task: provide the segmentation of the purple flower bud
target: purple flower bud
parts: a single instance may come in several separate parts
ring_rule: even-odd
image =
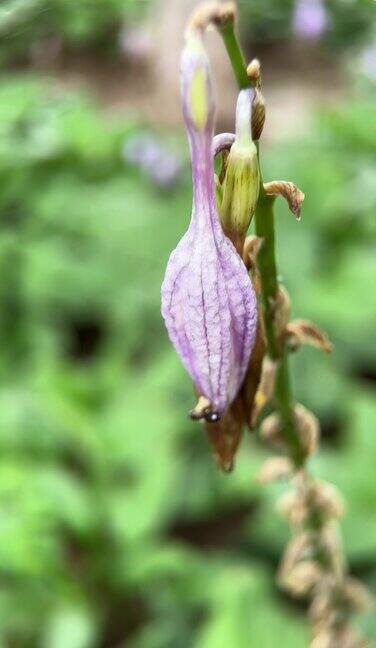
[[[315,40],[319,39],[329,26],[329,17],[322,0],[297,0],[294,11],[293,20],[293,30],[298,37],[311,40]]]
[[[181,87],[184,117],[189,139],[192,160],[193,202],[191,219],[188,229],[169,259],[162,288],[162,312],[170,338],[200,393],[210,401],[211,410],[222,414],[236,396],[244,378],[255,337],[257,317],[256,297],[246,268],[231,242],[223,233],[216,208],[214,184],[214,170],[212,150],[214,122],[214,104],[208,63],[201,39],[198,35],[191,35],[183,52],[181,62]]]

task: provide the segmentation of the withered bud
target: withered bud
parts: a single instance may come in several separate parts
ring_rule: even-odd
[[[256,88],[260,88],[261,86],[261,70],[260,61],[256,58],[254,58],[249,64],[247,68],[247,75],[251,82]]]
[[[343,499],[338,490],[331,484],[324,482],[318,482],[313,485],[311,489],[310,494],[314,508],[326,519],[339,519],[344,515],[345,507]]]
[[[286,457],[273,457],[266,460],[257,474],[256,478],[259,483],[264,484],[275,481],[285,478],[289,477],[293,472],[294,467],[290,459]]]
[[[336,578],[331,574],[329,573],[324,575],[317,585],[314,598],[309,609],[309,617],[315,635],[319,635],[323,630],[329,626],[336,612],[336,607],[334,602],[337,597],[338,587]]]
[[[327,517],[326,521],[320,532],[320,544],[321,550],[325,553],[330,564],[333,575],[338,581],[342,581],[342,577],[345,568],[344,559],[344,555],[338,523],[333,519]]]
[[[307,409],[302,404],[296,404],[293,412],[294,428],[299,437],[301,448],[306,456],[312,455],[317,449],[319,437],[319,422],[315,415]]]
[[[313,323],[307,320],[301,319],[297,319],[288,323],[286,327],[286,335],[289,340],[289,344],[295,351],[303,344],[308,344],[329,353],[333,350],[333,346],[330,341],[327,335]]]
[[[259,271],[257,264],[257,257],[258,253],[261,248],[263,243],[263,239],[255,235],[251,235],[246,238],[243,249],[243,261],[246,266],[248,271],[250,271],[252,279],[256,294],[259,295],[261,292],[261,279]]]
[[[301,209],[305,196],[305,195],[294,183],[286,181],[271,181],[273,182],[264,183],[264,189],[267,194],[271,196],[282,196],[287,202],[290,210],[299,222],[301,215]]]
[[[255,93],[252,105],[252,116],[251,120],[252,138],[254,141],[258,141],[260,138],[264,127],[266,115],[266,111],[265,102],[262,94],[260,89],[257,86],[255,89]]]
[[[223,416],[219,421],[212,423],[205,420],[204,425],[213,454],[213,457],[218,467],[222,472],[227,473],[231,472],[234,466],[236,453],[242,436],[244,417],[240,395],[227,410]]]
[[[274,412],[265,418],[262,422],[260,426],[260,435],[261,439],[265,444],[274,449],[284,450],[286,445],[282,436],[282,424],[280,416],[278,413]]]
[[[353,577],[347,577],[345,582],[344,589],[345,596],[350,605],[353,607],[356,612],[361,613],[367,612],[375,607],[375,600],[368,588],[365,586],[357,579]]]
[[[296,527],[301,527],[307,518],[308,518],[310,511],[306,500],[298,490],[291,490],[280,497],[276,504],[277,512],[288,521],[291,526]]]
[[[371,645],[366,641],[361,640],[357,632],[348,625],[342,625],[340,617],[338,621],[332,613],[331,617],[326,624],[323,624],[322,630],[315,636],[310,644],[310,648],[371,648]]]
[[[304,531],[293,536],[293,537],[288,543],[284,552],[280,568],[280,572],[289,571],[293,569],[298,562],[312,560],[313,556],[313,544],[314,540],[312,532]]]
[[[255,395],[250,422],[251,429],[256,426],[260,413],[264,408],[272,399],[274,395],[276,375],[278,366],[278,362],[266,355],[263,360],[261,372],[260,382]]]
[[[207,29],[210,24],[212,24],[219,28],[223,27],[227,24],[234,22],[236,14],[236,5],[232,2],[228,2],[222,3],[214,1],[200,3],[193,12],[187,26],[187,30],[190,31],[198,30],[203,31]]]
[[[276,296],[272,299],[270,299],[270,302],[272,309],[273,322],[276,335],[278,339],[283,338],[290,315],[290,307],[291,301],[289,295],[287,291],[284,287],[280,285],[277,292]]]
[[[284,570],[280,572],[278,580],[281,586],[293,596],[299,598],[308,595],[317,584],[322,576],[322,570],[318,562],[314,561],[302,561],[294,566],[290,571]]]

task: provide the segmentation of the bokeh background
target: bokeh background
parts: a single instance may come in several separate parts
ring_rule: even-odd
[[[187,226],[191,200],[189,157],[179,109],[178,64],[184,21],[195,2],[183,0],[1,0],[0,13],[0,648],[298,648],[308,645],[304,606],[286,597],[274,583],[275,570],[289,530],[275,512],[275,502],[284,485],[262,488],[253,479],[266,454],[255,436],[244,437],[234,473],[225,477],[216,470],[203,430],[185,415],[194,402],[190,381],[169,344],[159,312],[159,290],[168,256]],[[318,414],[322,428],[322,451],[311,463],[315,474],[338,485],[347,500],[347,514],[343,522],[344,545],[352,571],[376,590],[376,415],[373,389],[376,377],[374,220],[376,201],[376,124],[374,106],[376,77],[375,4],[370,0],[244,0],[239,3],[241,36],[249,57],[261,58],[268,119],[261,152],[265,179],[293,179],[306,193],[302,222],[297,224],[282,202],[276,211],[280,271],[293,300],[293,315],[312,319],[328,332],[336,348],[330,357],[307,347],[292,359],[296,398]],[[214,32],[207,37],[217,81],[218,129],[233,129],[236,88],[219,39]],[[369,613],[356,621],[372,642],[376,642],[376,620]]]

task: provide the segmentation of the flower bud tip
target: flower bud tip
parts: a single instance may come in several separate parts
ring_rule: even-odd
[[[253,84],[254,86],[259,88],[261,86],[261,82],[260,61],[256,58],[249,63],[249,64],[247,68],[247,75],[250,80]]]

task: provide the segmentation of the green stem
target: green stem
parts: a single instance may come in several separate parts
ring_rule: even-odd
[[[235,33],[233,24],[230,22],[218,28],[223,40],[227,52],[240,90],[252,86],[246,70],[246,63]]]
[[[273,309],[279,289],[275,249],[274,206],[274,198],[266,195],[260,172],[260,190],[259,199],[255,215],[255,226],[256,234],[264,240],[258,255],[258,266],[261,278],[262,290],[261,296],[264,309],[265,332],[270,357],[278,362],[275,392],[276,405],[282,420],[283,435],[289,449],[289,454],[297,469],[304,465],[306,457],[295,429],[293,414],[293,400],[291,392],[288,357],[288,353],[284,343],[279,341],[274,324],[274,313]],[[250,81],[247,77],[245,62],[235,34],[233,24],[230,23],[220,29],[240,90],[250,86]],[[323,523],[315,502],[310,502],[311,513],[308,528],[316,532],[317,538],[317,557],[326,571],[332,568],[334,574],[337,569],[333,564],[334,558],[323,548],[319,532]],[[342,568],[337,579],[339,595],[339,602],[334,607],[334,611],[337,616],[341,613],[340,625],[337,629],[332,623],[328,625],[338,631],[346,629],[350,613],[350,608],[342,603],[343,594],[342,587],[346,571]],[[304,471],[308,480],[308,471]],[[258,150],[260,144],[256,142]]]
[[[265,331],[268,347],[268,352],[271,358],[279,362],[277,373],[275,395],[276,403],[282,420],[284,437],[290,449],[290,455],[296,466],[301,467],[304,458],[299,440],[294,428],[291,388],[287,353],[283,345],[279,343],[275,332],[273,306],[275,302],[278,290],[277,266],[275,252],[274,203],[274,198],[266,195],[261,182],[260,195],[255,216],[255,228],[257,236],[263,239],[263,244],[258,255],[258,267],[261,275],[262,291],[262,299],[264,310]]]
[[[259,199],[255,216],[255,229],[257,236],[263,240],[263,244],[258,255],[258,265],[262,281],[262,300],[264,308],[265,322],[265,328],[268,345],[268,351],[271,358],[278,359],[279,353],[277,341],[275,336],[273,318],[273,300],[275,300],[278,289],[277,272],[275,252],[274,215],[273,206],[274,200],[266,195],[261,182]]]
[[[299,440],[294,428],[293,415],[293,402],[290,385],[287,353],[283,345],[279,343],[275,330],[273,309],[279,288],[275,250],[274,203],[274,198],[266,195],[263,187],[262,178],[260,172],[260,190],[259,199],[255,215],[255,224],[256,234],[263,239],[263,244],[258,255],[258,265],[261,277],[262,291],[261,295],[264,309],[265,332],[267,340],[268,352],[271,358],[279,362],[277,373],[275,398],[282,421],[284,438],[290,449],[290,455],[296,466],[300,467],[304,459]],[[236,36],[233,23],[230,22],[222,26],[219,30],[222,37],[240,90],[252,85],[246,70],[246,63]]]

